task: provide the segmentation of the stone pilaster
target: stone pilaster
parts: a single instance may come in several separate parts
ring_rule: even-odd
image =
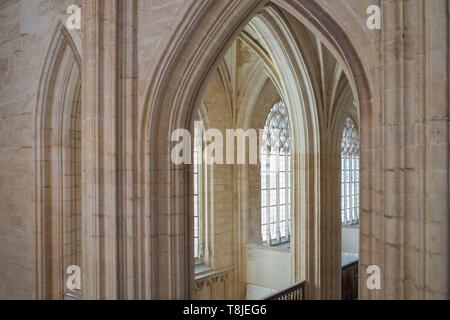
[[[372,263],[379,263],[382,271],[382,290],[369,292],[365,288],[365,277],[361,285],[365,297],[399,299],[447,298],[448,293],[448,96],[448,66],[447,1],[383,1],[384,21],[382,35],[382,63],[383,67],[382,90],[382,110],[380,118],[377,165],[379,183],[376,192],[382,197],[381,206],[374,217],[372,228],[374,239],[372,250]]]
[[[117,260],[119,251],[117,238],[118,234],[117,163],[116,159],[117,149],[117,38],[118,1],[114,0],[108,1],[95,0],[84,2],[83,11],[83,85],[82,89],[83,97],[82,119],[83,181],[83,292],[85,299],[114,299],[119,298],[118,282],[119,272]]]

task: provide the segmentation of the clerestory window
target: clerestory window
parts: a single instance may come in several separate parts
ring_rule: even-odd
[[[343,133],[341,151],[341,216],[343,225],[354,225],[359,223],[359,153],[359,137],[357,128],[354,122],[351,118],[347,118]]]
[[[291,147],[291,138],[288,112],[284,103],[280,101],[273,106],[268,115],[263,132],[263,143],[261,151],[261,230],[263,242],[268,245],[276,245],[290,242],[291,224]]]

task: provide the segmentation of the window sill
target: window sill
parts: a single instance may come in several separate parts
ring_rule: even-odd
[[[233,268],[232,266],[216,270],[211,269],[207,267],[204,265],[197,265],[195,269],[196,272],[195,277],[195,281],[199,281],[206,278],[231,271]],[[198,269],[199,273],[196,273]]]
[[[196,276],[201,276],[203,274],[207,273],[211,271],[211,269],[204,264],[199,263],[201,264],[195,264],[195,270],[194,268],[196,278],[198,277]]]
[[[359,226],[359,222],[355,224],[343,225],[342,224],[342,228],[351,229],[358,229],[360,225]]]
[[[342,252],[341,255],[341,266],[344,267],[359,261],[359,255],[358,253]]]
[[[259,244],[248,244],[247,247],[250,248],[263,249],[267,250],[276,251],[290,252],[291,248],[291,243],[282,243],[284,244],[280,244],[272,246]]]
[[[291,243],[289,242],[285,243],[284,243],[273,245],[270,247],[281,249],[290,250],[291,248]]]

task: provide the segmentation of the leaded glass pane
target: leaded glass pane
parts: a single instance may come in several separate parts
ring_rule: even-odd
[[[289,241],[290,223],[290,198],[289,194],[290,190],[290,162],[291,140],[289,118],[286,106],[281,100],[273,106],[268,115],[263,133],[263,147],[261,151],[261,197],[267,200],[261,200],[261,228],[262,238],[264,242],[271,245],[278,244]],[[268,193],[263,190],[267,188],[270,190]],[[269,214],[267,211],[267,206],[269,206]]]
[[[351,118],[347,118],[343,132],[341,148],[341,209],[342,225],[350,225],[359,223],[359,141],[358,131],[355,124]]]
[[[193,198],[194,202],[193,206],[194,212],[194,257],[198,262],[201,258],[201,231],[200,233],[201,225],[201,195],[201,168],[200,159],[202,151],[202,147],[199,141],[200,136],[199,135],[196,127],[196,133],[194,136],[193,164],[193,175],[194,193]]]

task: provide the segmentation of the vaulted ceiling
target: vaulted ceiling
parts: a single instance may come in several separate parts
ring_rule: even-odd
[[[280,79],[281,75],[274,60],[274,50],[267,44],[271,41],[263,38],[264,34],[261,30],[261,20],[274,24],[283,23],[286,28],[282,29],[273,24],[273,37],[283,37],[291,39],[304,60],[307,73],[313,88],[315,100],[320,121],[325,127],[331,127],[339,113],[348,113],[348,109],[354,109],[353,96],[348,80],[341,66],[333,55],[312,32],[297,20],[276,8],[268,7],[259,15],[252,19],[226,53],[219,65],[217,72],[219,73],[225,89],[229,96],[229,100],[232,107],[232,112],[235,119],[240,112],[239,108],[243,106],[242,102],[250,90],[255,90],[255,86],[262,90],[263,82],[272,81],[276,87],[280,89]],[[288,34],[279,35],[280,30],[289,30]],[[276,15],[277,19],[269,19]],[[279,95],[283,98],[281,90]]]

